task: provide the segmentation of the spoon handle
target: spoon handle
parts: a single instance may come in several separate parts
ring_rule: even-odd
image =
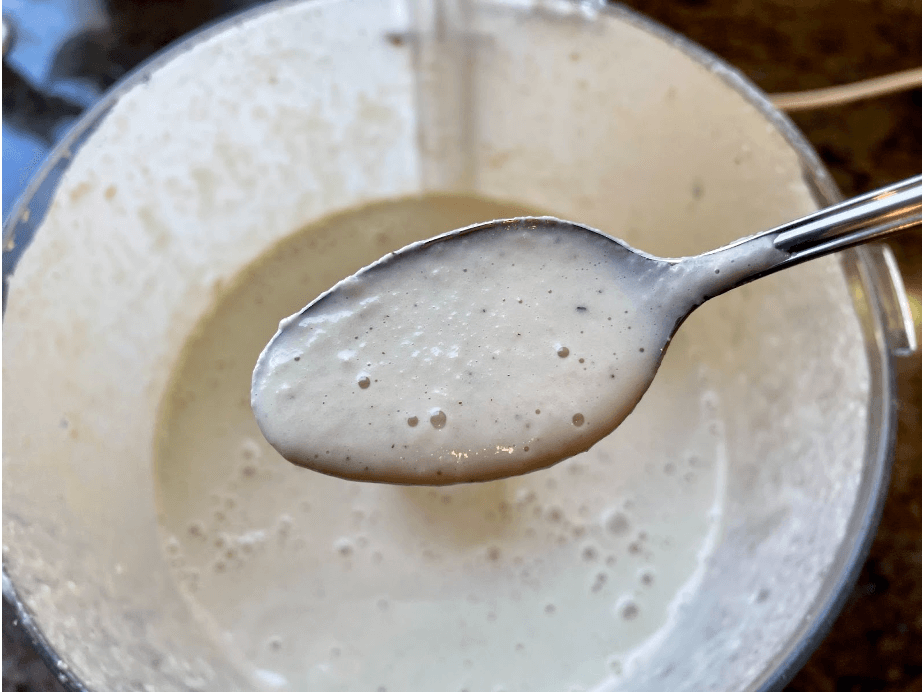
[[[774,236],[773,246],[790,254],[786,266],[856,245],[878,239],[920,223],[922,219],[922,177],[919,175],[881,189],[846,201],[771,230],[767,233]]]
[[[922,219],[922,176],[917,176],[904,181],[846,201],[775,228],[737,241],[729,245],[696,257],[679,260],[679,264],[688,268],[700,278],[694,289],[696,304],[751,281],[806,261],[856,245],[883,238],[920,223]]]

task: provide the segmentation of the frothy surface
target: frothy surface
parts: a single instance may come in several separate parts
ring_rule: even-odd
[[[569,225],[559,228],[534,222],[520,221],[480,229],[389,256],[342,282],[303,311],[287,319],[260,358],[253,379],[252,406],[263,434],[284,457],[298,464],[344,478],[435,485],[516,475],[541,468],[585,450],[611,431],[630,413],[652,381],[676,316],[650,290],[670,269],[666,262],[643,258],[600,234]]]
[[[589,451],[548,469],[510,479],[436,489],[352,482],[305,471],[284,461],[262,437],[248,405],[252,365],[276,327],[274,316],[298,311],[307,292],[319,292],[394,247],[483,219],[526,215],[536,211],[461,197],[426,197],[381,204],[332,218],[300,232],[243,272],[188,342],[161,410],[155,472],[165,555],[183,592],[229,653],[261,689],[328,691],[352,689],[489,690],[592,689],[605,681],[618,682],[637,650],[668,626],[681,594],[694,589],[717,526],[724,484],[724,436],[717,402],[695,350],[709,321],[699,319],[678,334],[650,391],[620,428]],[[581,346],[574,342],[564,361],[581,359]],[[431,428],[429,419],[420,415],[417,428]]]

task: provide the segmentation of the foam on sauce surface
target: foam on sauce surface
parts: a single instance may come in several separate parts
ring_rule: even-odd
[[[488,690],[587,689],[618,678],[636,651],[669,624],[681,595],[695,588],[718,523],[724,484],[724,434],[706,371],[697,367],[697,330],[709,326],[703,319],[678,334],[650,391],[620,428],[587,451],[549,469],[498,481],[441,488],[406,487],[347,481],[300,469],[285,461],[263,438],[251,412],[249,396],[253,363],[274,331],[279,314],[295,313],[305,301],[394,247],[485,219],[536,214],[534,210],[472,198],[435,196],[381,203],[330,218],[295,234],[245,270],[189,339],[161,412],[155,469],[165,553],[184,594],[261,688],[289,690]],[[560,344],[548,334],[551,366],[580,379],[586,346],[579,340]],[[407,402],[400,421],[404,428],[439,433],[422,401]],[[350,373],[357,398],[383,388],[374,370]],[[577,412],[593,425],[593,409],[573,410],[565,402],[559,408],[568,426]],[[497,296],[495,310],[520,310],[516,297]],[[443,430],[458,420],[458,413],[441,400],[447,418]],[[541,400],[530,412],[555,410],[555,402]]]
[[[611,431],[632,411],[654,376],[674,320],[668,309],[652,309],[666,297],[651,295],[651,287],[670,265],[641,257],[597,233],[570,227],[566,230],[522,222],[479,229],[405,253],[393,254],[342,282],[303,311],[282,321],[279,332],[261,355],[253,377],[252,403],[256,419],[268,441],[288,460],[316,470],[350,479],[433,485],[498,478],[533,471],[585,450]]]

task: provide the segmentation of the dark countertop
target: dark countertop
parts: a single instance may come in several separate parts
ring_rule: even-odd
[[[692,38],[740,69],[768,93],[822,87],[884,74],[921,65],[921,3],[909,0],[628,0],[625,4]],[[899,423],[894,469],[881,525],[854,591],[825,641],[787,688],[791,692],[859,692],[921,690],[921,352],[898,363]],[[793,120],[817,149],[845,195],[857,194],[921,172],[921,90],[846,106],[794,115]],[[4,604],[3,637],[3,692],[57,692],[60,688],[13,626]],[[921,230],[914,230],[892,242],[914,306],[920,342],[921,286]],[[185,30],[197,21],[204,3],[200,3],[194,19],[178,22]],[[172,13],[181,6],[168,1]]]

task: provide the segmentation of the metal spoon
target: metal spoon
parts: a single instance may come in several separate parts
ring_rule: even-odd
[[[289,461],[324,473],[354,480],[433,485],[496,479],[543,468],[587,449],[623,422],[649,387],[672,336],[689,314],[706,300],[773,272],[855,245],[880,239],[921,222],[922,177],[918,176],[701,255],[677,259],[655,258],[587,226],[545,217],[492,221],[444,234],[394,252],[336,285],[282,324],[256,363],[252,386],[252,408],[265,438]]]

